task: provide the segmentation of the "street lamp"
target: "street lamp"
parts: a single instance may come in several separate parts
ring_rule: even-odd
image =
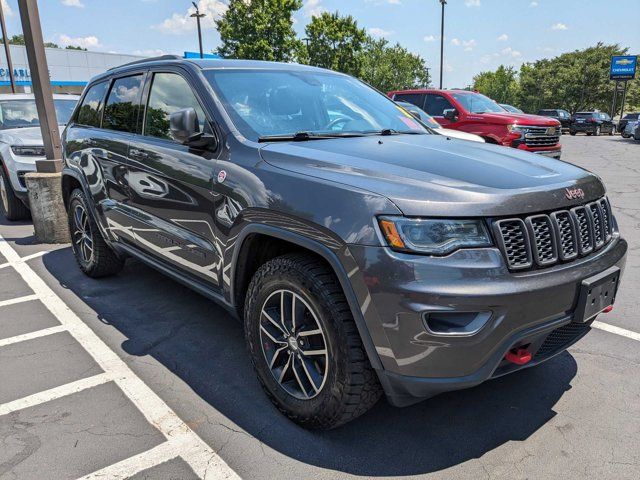
[[[200,12],[198,6],[195,2],[191,2],[195,8],[195,12],[189,16],[191,17],[195,17],[197,21],[197,26],[199,43],[199,47],[200,59],[204,58],[203,51],[202,39],[201,26],[201,18],[207,15]]]
[[[443,87],[443,61],[444,39],[444,15],[446,0],[439,0],[441,4],[441,37],[440,60],[440,77],[439,88],[442,89]]]

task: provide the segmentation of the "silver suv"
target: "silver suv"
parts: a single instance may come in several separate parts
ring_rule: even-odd
[[[0,166],[0,210],[8,220],[20,220],[29,217],[27,191],[24,176],[27,172],[36,171],[36,160],[45,158],[44,150],[39,121],[35,101],[33,94],[1,94],[0,99]],[[54,95],[54,102],[59,125],[65,125],[74,109],[79,97],[74,95]]]

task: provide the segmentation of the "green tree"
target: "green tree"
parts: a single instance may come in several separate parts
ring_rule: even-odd
[[[431,82],[425,60],[419,55],[413,54],[399,44],[392,45],[385,39],[375,39],[368,36],[362,54],[362,68],[361,79],[384,93],[394,90],[428,87]]]
[[[25,45],[25,41],[24,36],[23,34],[19,34],[17,35],[13,35],[9,40],[9,44],[16,45]],[[54,48],[61,48],[56,44],[52,42],[45,42],[44,45],[45,47]],[[4,38],[0,38],[0,43],[4,43]]]
[[[65,47],[65,49],[72,50],[87,51],[87,48],[84,48],[80,46],[69,45]]]
[[[478,74],[473,78],[473,87],[474,89],[500,103],[514,104],[518,103],[519,86],[517,76],[517,71],[511,66],[505,66],[501,65],[495,72],[486,71]]]
[[[358,27],[356,20],[351,16],[341,16],[338,12],[332,13],[324,12],[319,16],[313,16],[305,30],[308,43],[308,62],[312,65],[330,69],[356,76],[361,76],[363,68],[363,51],[367,37],[365,30]]]
[[[217,50],[220,55],[227,58],[249,59],[287,62],[295,60],[302,47],[302,43],[297,39],[293,26],[292,14],[302,7],[302,0],[253,0],[249,2],[244,0],[230,0],[227,12],[215,23],[220,34],[222,44]]]

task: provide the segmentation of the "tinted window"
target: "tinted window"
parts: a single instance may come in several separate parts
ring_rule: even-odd
[[[142,75],[136,75],[115,80],[108,97],[104,114],[103,123],[103,128],[128,132],[135,132],[136,128],[137,116],[141,90]]]
[[[592,118],[594,115],[593,113],[587,112],[579,112],[575,114],[576,119],[577,118],[584,118],[584,119],[588,118]]]
[[[78,114],[77,123],[84,125],[98,127],[100,126],[100,119],[102,112],[106,90],[108,86],[108,82],[102,82],[91,87],[88,91],[84,98]]]
[[[623,117],[623,119],[628,120],[637,120],[640,116],[640,114],[636,113],[631,113],[633,114],[628,114]]]
[[[394,101],[401,101],[410,103],[420,108],[422,108],[424,104],[424,94],[415,94],[401,93],[394,96]]]
[[[554,116],[556,115],[556,111],[554,110],[540,110],[538,113],[538,115],[547,116]]]
[[[203,131],[205,119],[205,115],[192,90],[184,78],[177,74],[167,73],[159,73],[154,75],[145,118],[145,135],[169,139],[171,139],[169,118],[171,114],[179,110],[190,108],[194,108],[197,114],[201,132]]]
[[[478,114],[490,112],[500,113],[504,113],[504,109],[491,99],[481,94],[475,93],[452,93],[453,98],[461,104],[464,109],[471,113],[476,113]]]
[[[444,110],[449,109],[454,109],[453,105],[444,97],[440,95],[431,94],[427,95],[426,108],[427,113],[432,116],[437,116],[441,117],[444,116]]]
[[[22,100],[6,100],[0,101],[0,129],[7,129],[29,127],[36,127],[40,125],[39,118],[35,102],[32,98]],[[56,99],[54,102],[58,124],[62,125],[67,124],[77,102],[75,99],[63,100]]]

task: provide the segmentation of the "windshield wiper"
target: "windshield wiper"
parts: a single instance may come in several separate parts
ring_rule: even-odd
[[[306,131],[299,131],[294,134],[274,135],[262,136],[257,140],[262,143],[265,142],[290,141],[303,141],[338,138],[342,138],[361,137],[363,134],[355,132],[317,133]]]
[[[388,128],[373,132],[366,132],[375,135],[387,136],[394,135],[400,135],[404,134],[413,135],[419,135],[426,134],[426,132],[414,131],[415,130],[399,131],[394,129]]]

